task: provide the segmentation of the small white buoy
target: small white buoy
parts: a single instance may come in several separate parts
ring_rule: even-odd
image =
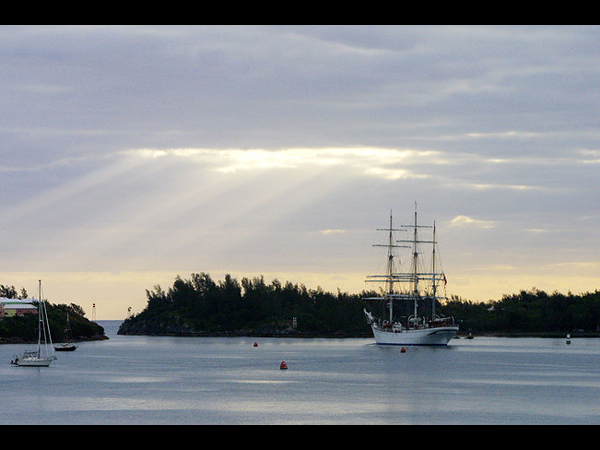
[[[569,345],[571,344],[571,339],[570,334],[567,334],[566,340],[566,344]]]

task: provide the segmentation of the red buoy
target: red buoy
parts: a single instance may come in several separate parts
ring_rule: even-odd
[[[401,349],[401,353],[405,353],[406,351],[406,350],[403,346]]]
[[[282,361],[280,365],[280,369],[283,370],[288,369],[288,367],[285,361]]]
[[[257,347],[258,346],[257,342],[254,342],[253,347]]]

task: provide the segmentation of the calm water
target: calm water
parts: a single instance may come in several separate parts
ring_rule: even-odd
[[[9,363],[13,355],[31,346],[0,345],[0,424],[389,424],[600,424],[600,339],[573,339],[570,347],[561,339],[491,338],[453,340],[448,348],[408,348],[405,354],[395,347],[378,347],[369,339],[300,339],[186,338],[116,336],[117,322],[101,322],[111,340],[83,343],[75,353],[58,353],[58,360],[49,368],[12,367]],[[288,370],[279,370],[281,360],[288,362]]]

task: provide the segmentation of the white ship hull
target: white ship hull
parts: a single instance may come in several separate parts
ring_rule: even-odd
[[[382,330],[378,327],[373,325],[372,328],[377,345],[424,346],[446,346],[451,339],[456,336],[459,327],[453,326],[426,328],[410,330],[412,329],[395,332]]]
[[[32,359],[27,359],[19,360],[14,364],[23,367],[49,367],[51,363],[53,360],[53,358],[36,358]]]

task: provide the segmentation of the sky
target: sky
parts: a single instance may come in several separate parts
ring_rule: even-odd
[[[436,223],[439,255],[448,280],[447,294],[474,301],[496,300],[524,289],[580,293],[600,289],[600,26],[97,26],[0,26],[0,284],[26,288],[33,296],[42,278],[44,295],[52,303],[76,303],[96,319],[122,319],[146,308],[146,289],[171,287],[175,277],[207,272],[214,280],[261,276],[336,292],[358,293],[374,287],[364,280],[382,264],[376,245],[384,237],[375,229],[387,226],[391,210],[398,224],[412,221],[416,201],[421,224]]]

